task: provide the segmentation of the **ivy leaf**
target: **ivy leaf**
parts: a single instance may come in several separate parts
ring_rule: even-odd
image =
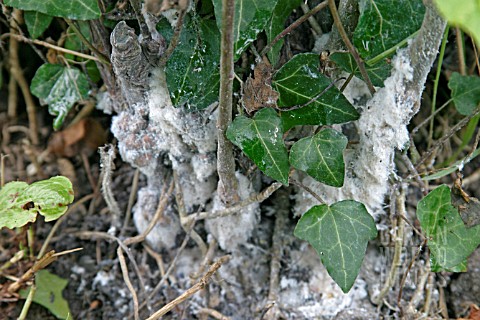
[[[449,81],[448,86],[451,91],[451,97],[455,104],[457,111],[463,115],[470,115],[476,108],[480,103],[480,77],[476,76],[463,76],[455,71],[451,77]]]
[[[184,105],[190,110],[194,111],[204,109],[214,102],[218,99],[219,83],[220,76],[218,66],[220,58],[220,35],[214,21],[206,20],[198,21],[196,17],[187,19],[181,33],[179,44],[168,61],[166,68],[167,84],[170,92],[173,105],[178,106]],[[159,24],[160,31],[166,38],[170,38],[172,34],[171,26],[166,22]]]
[[[416,32],[421,26],[425,12],[425,8],[421,0],[405,0],[401,1],[393,0],[362,0],[360,3],[360,18],[354,33],[353,40],[354,44],[358,50],[361,57],[367,60],[374,57],[383,52],[390,49]]]
[[[4,0],[5,5],[28,11],[37,11],[51,16],[67,18],[75,20],[87,20],[100,18],[101,13],[98,7],[97,0],[70,0],[66,1],[62,0],[44,0],[40,1],[36,0]]]
[[[463,261],[457,265],[450,268],[444,268],[439,265],[438,265],[436,261],[432,261],[431,267],[431,271],[434,272],[455,272],[453,273],[465,272],[468,270],[467,265],[467,260],[465,260]]]
[[[335,86],[331,85],[333,80],[328,78],[319,71],[319,58],[317,54],[306,53],[296,55],[281,68],[275,75],[273,81],[273,86],[279,94],[278,107],[296,106],[306,104],[323,92],[320,97],[306,106],[296,110],[282,112],[281,115],[284,129],[287,130],[296,125],[325,125],[342,123],[358,119],[359,115],[355,109]],[[330,86],[331,87],[324,92]]]
[[[26,182],[16,181],[8,183],[0,190],[0,229],[4,227],[11,229],[23,226],[29,222],[35,222],[38,213],[44,216],[47,222],[57,219],[66,212],[68,205],[74,200],[72,184],[66,177],[58,176],[49,179],[36,182],[29,185]]]
[[[313,136],[301,139],[294,144],[290,151],[290,163],[296,168],[305,172],[318,181],[334,187],[341,187],[344,181],[345,167],[343,157],[343,153],[349,140],[342,134],[332,129],[325,129]]]
[[[373,66],[365,65],[367,73],[374,86],[380,87],[384,87],[384,81],[390,76],[391,66],[384,60],[379,63],[377,63]],[[337,52],[330,55],[329,58],[332,61],[339,67],[349,73],[353,73],[357,78],[363,79],[359,70],[358,66],[350,53],[346,52]]]
[[[49,26],[53,18],[52,16],[36,11],[24,11],[24,19],[29,33],[32,38],[36,39],[43,34],[43,33]]]
[[[278,1],[269,20],[265,29],[267,37],[268,43],[269,43],[281,32],[285,29],[285,23],[287,19],[295,8],[299,7],[303,0],[278,0]],[[268,53],[268,57],[272,66],[276,65],[278,61],[280,53],[284,40],[282,39],[276,43]]]
[[[234,60],[236,61],[240,56],[256,38],[259,33],[264,29],[268,21],[272,15],[272,13],[278,0],[235,0],[234,33]],[[222,22],[222,0],[213,0],[215,14],[218,27],[221,30]]]
[[[436,5],[440,12],[449,22],[453,24],[457,24],[469,33],[475,40],[478,46],[480,44],[480,2],[477,0],[465,0],[461,2],[461,5],[454,1],[448,0],[435,0]]]
[[[358,274],[365,254],[368,241],[374,239],[377,235],[377,230],[373,218],[367,211],[363,204],[352,200],[348,200],[335,203],[331,206],[325,205],[314,206],[304,214],[298,222],[294,232],[295,236],[310,243],[314,248],[321,259],[329,274],[345,293],[351,289]]]
[[[237,116],[227,130],[226,134],[228,139],[237,146],[256,164],[258,168],[268,176],[281,182],[288,186],[289,165],[287,152],[282,135],[283,132],[281,120],[273,109],[269,108],[264,108],[256,113],[252,120],[244,116]]]
[[[46,63],[38,68],[34,77],[32,80],[30,88],[33,94],[39,98],[43,99],[49,106],[49,114],[56,116],[53,126],[55,130],[59,129],[63,123],[65,117],[76,102],[88,96],[89,85],[85,75],[78,69],[71,67],[66,67],[56,64],[50,64]]]
[[[455,267],[464,261],[476,248],[480,243],[480,225],[467,229],[464,224],[457,209],[452,204],[450,190],[448,186],[442,185],[431,192],[418,203],[417,210],[417,215],[424,233],[428,240],[428,244],[431,254],[432,265],[446,269],[450,269]]]
[[[33,302],[41,305],[47,309],[59,319],[66,319],[71,313],[68,303],[62,296],[62,292],[67,285],[68,281],[49,272],[48,270],[43,269],[36,272],[35,278],[36,290],[33,297]],[[28,295],[31,289],[32,288],[20,290],[20,296],[25,299]]]

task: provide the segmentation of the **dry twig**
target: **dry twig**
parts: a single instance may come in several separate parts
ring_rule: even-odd
[[[208,283],[210,279],[220,267],[230,259],[230,256],[223,256],[216,261],[210,268],[206,274],[200,279],[201,280],[181,295],[163,307],[148,318],[146,320],[154,320],[158,319],[170,311],[176,306],[189,298],[194,294],[199,291],[205,288]]]

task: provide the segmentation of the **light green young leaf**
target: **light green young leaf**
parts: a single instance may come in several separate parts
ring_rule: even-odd
[[[242,52],[246,50],[251,43],[256,40],[257,35],[262,31],[263,31],[268,21],[272,15],[272,13],[278,0],[235,0],[234,33],[234,60],[236,61],[240,56]],[[218,27],[221,31],[222,21],[222,0],[213,0],[216,19]]]
[[[267,37],[269,43],[281,32],[285,29],[285,22],[295,8],[299,7],[303,0],[278,0],[270,19],[267,24],[265,30]],[[272,48],[268,54],[268,57],[272,66],[274,66],[277,64],[279,57],[281,48],[285,40],[281,39]]]
[[[480,103],[480,76],[463,76],[455,71],[449,80],[448,85],[451,91],[451,96],[455,104],[457,111],[463,115],[470,115],[476,108]]]
[[[170,58],[167,63],[166,69],[167,83],[171,96],[172,102],[174,106],[184,106],[189,110],[193,111],[205,109],[212,103],[218,99],[219,81],[220,77],[219,72],[220,35],[214,21],[208,20],[199,20],[196,17],[192,18],[187,18],[181,33],[179,44]],[[159,31],[168,39],[172,36],[172,30],[170,24],[166,22],[158,24]]]
[[[258,168],[268,176],[281,182],[288,186],[289,165],[287,152],[282,135],[283,131],[281,121],[274,110],[269,108],[259,110],[252,119],[242,116],[237,116],[228,129],[226,133],[228,139],[237,146],[256,164]]]
[[[310,243],[314,248],[320,257],[329,274],[345,293],[351,289],[358,274],[365,254],[368,241],[374,239],[377,235],[377,230],[373,218],[367,211],[364,204],[351,200],[337,202],[330,206],[326,205],[322,205],[314,206],[304,214],[298,222],[294,232],[295,236]]]
[[[32,38],[35,39],[42,35],[44,31],[48,28],[53,18],[53,17],[43,13],[36,11],[24,11],[24,19],[29,33]]]
[[[62,176],[57,176],[49,179],[36,182],[29,185],[27,183],[18,181],[7,183],[0,191],[0,228],[6,227],[10,229],[21,227],[30,222],[35,222],[38,213],[44,216],[46,221],[50,221],[55,220],[65,213],[68,208],[67,206],[74,200],[72,184],[68,179]]]
[[[32,301],[43,306],[59,319],[67,319],[71,313],[68,303],[62,296],[62,292],[67,285],[68,281],[49,272],[48,270],[42,269],[37,272],[35,278],[36,290]],[[20,290],[20,296],[25,299],[28,295],[31,289],[29,287],[26,291],[25,289]]]
[[[343,95],[332,83],[333,80],[319,72],[319,58],[317,54],[297,54],[279,70],[274,76],[272,86],[279,93],[278,106],[283,107],[297,106],[305,104],[318,97],[315,101],[299,109],[290,111],[285,111],[281,113],[284,129],[287,130],[296,125],[324,125],[342,123],[358,119],[359,114]]]
[[[87,20],[100,18],[101,13],[98,7],[97,0],[70,0],[66,1],[62,0],[4,0],[5,5],[28,11],[37,11],[51,16],[68,18],[75,20]]]
[[[425,236],[428,238],[428,245],[431,253],[432,265],[445,269],[450,269],[455,267],[464,261],[476,248],[480,243],[480,225],[470,228],[466,228],[457,209],[452,204],[450,190],[448,186],[442,185],[431,192],[418,203],[417,210],[417,216]]]
[[[440,12],[446,19],[449,23],[458,25],[465,30],[475,39],[476,43],[480,46],[480,2],[477,0],[464,0],[460,3],[450,0],[435,0],[436,5]]]
[[[373,85],[379,87],[383,87],[385,79],[386,79],[390,76],[391,66],[384,60],[372,66],[365,65],[367,73]],[[350,53],[346,52],[337,52],[330,55],[329,58],[332,61],[339,67],[349,73],[353,73],[357,78],[363,79],[359,70],[358,66]]]
[[[76,102],[88,96],[89,85],[85,75],[78,69],[71,67],[65,67],[60,65],[47,63],[38,68],[34,77],[32,80],[30,88],[33,94],[39,98],[43,99],[49,106],[49,114],[56,116],[53,126],[55,130],[59,129],[63,123],[65,117]]]
[[[360,16],[358,24],[354,32],[353,42],[363,59],[368,60],[393,47],[403,40],[407,38],[419,29],[423,20],[425,9],[422,0],[404,0],[400,1],[394,0],[360,0]]]
[[[480,148],[479,148],[475,150],[475,151],[465,158],[458,161],[453,164],[449,167],[441,170],[433,174],[422,177],[422,180],[435,180],[445,176],[454,172],[462,168],[468,163],[475,158],[480,154]]]
[[[345,167],[343,157],[343,153],[349,140],[342,134],[332,129],[325,129],[313,136],[301,139],[294,144],[290,151],[290,163],[296,168],[305,172],[318,181],[334,187],[341,187],[344,181]]]

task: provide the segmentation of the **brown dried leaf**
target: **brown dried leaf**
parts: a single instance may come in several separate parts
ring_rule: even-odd
[[[243,99],[245,107],[247,113],[250,114],[262,108],[275,106],[278,99],[279,94],[271,88],[271,83],[273,70],[270,64],[265,57],[264,60],[256,65],[254,69],[254,78],[250,77],[246,80],[243,92]]]
[[[91,118],[85,118],[64,130],[54,133],[51,139],[50,138],[48,149],[57,156],[66,157],[72,157],[82,152],[90,153],[97,150],[96,149],[100,146],[106,143],[107,137],[107,131],[101,126],[99,122]]]
[[[477,198],[471,197],[462,189],[462,184],[460,175],[456,180],[451,190],[452,205],[457,208],[466,227],[470,228],[480,224],[480,202]]]

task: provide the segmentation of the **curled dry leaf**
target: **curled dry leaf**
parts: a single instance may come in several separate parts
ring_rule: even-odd
[[[85,152],[88,154],[94,152],[100,146],[106,143],[107,139],[107,131],[103,128],[99,122],[91,118],[85,118],[64,130],[54,133],[49,142],[48,149],[57,156],[64,157],[73,157],[81,152]]]
[[[254,69],[254,78],[250,77],[246,80],[244,88],[243,97],[245,108],[247,113],[250,114],[264,107],[275,107],[278,99],[278,93],[272,89],[271,84],[273,70],[268,60],[264,57],[262,61],[257,64]]]

